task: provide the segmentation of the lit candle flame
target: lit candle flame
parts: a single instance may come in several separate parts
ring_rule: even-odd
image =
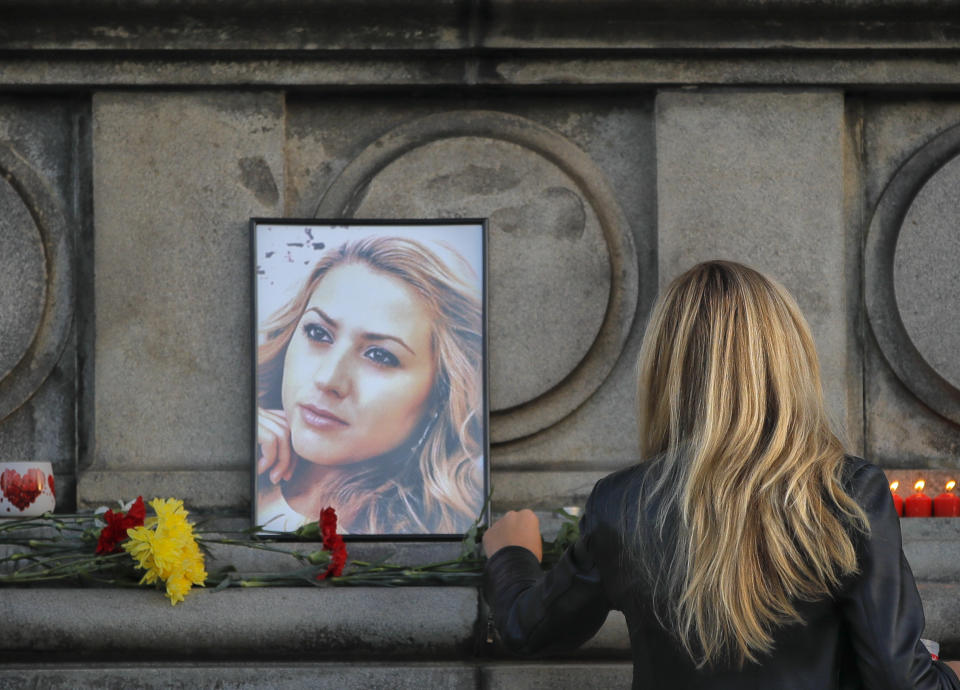
[[[899,481],[894,481],[890,483],[890,488],[891,492],[896,492],[899,486]]]
[[[956,481],[954,480],[950,480],[946,483],[945,487],[945,491],[952,491],[956,485]]]
[[[924,488],[925,484],[924,480],[920,479],[914,485],[914,489],[918,492],[922,492]]]

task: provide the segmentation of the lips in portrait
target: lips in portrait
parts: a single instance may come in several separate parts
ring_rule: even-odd
[[[322,431],[336,431],[344,429],[349,426],[348,422],[339,416],[328,410],[322,407],[307,403],[299,403],[298,410],[305,424],[315,429]]]

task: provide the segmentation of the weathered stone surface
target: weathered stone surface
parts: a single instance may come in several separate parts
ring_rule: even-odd
[[[282,98],[276,93],[98,93],[94,99],[93,146],[96,260],[95,427],[94,470],[218,469],[250,467],[251,358],[248,218],[280,214],[284,182]],[[220,489],[199,484],[189,492],[197,501],[221,504]],[[248,489],[233,497],[234,503],[249,499]],[[126,494],[140,493],[132,484]]]
[[[245,513],[250,510],[251,476],[252,469],[224,470],[210,470],[199,468],[184,470],[130,470],[94,469],[81,472],[78,481],[78,506],[85,509],[94,509],[100,506],[112,507],[119,501],[128,501],[141,494],[148,501],[154,497],[175,497],[183,500],[189,510]],[[243,419],[234,421],[239,424]]]
[[[698,261],[714,258],[738,260],[770,274],[793,293],[811,325],[819,353],[826,399],[831,413],[858,445],[861,415],[860,366],[855,325],[858,305],[855,289],[847,279],[858,263],[856,244],[847,242],[844,230],[843,164],[844,102],[840,92],[723,92],[664,92],[657,99],[658,188],[661,286]]]
[[[552,510],[567,506],[583,506],[595,483],[608,472],[545,470],[502,470],[494,472],[491,477],[492,489],[492,502],[494,510],[500,511],[525,508]]]
[[[187,690],[195,688],[215,688],[222,690],[310,690],[317,688],[337,688],[341,690],[421,690],[425,688],[441,688],[453,690],[472,690],[476,687],[477,669],[467,664],[424,664],[369,663],[365,665],[291,661],[279,663],[259,663],[129,664],[120,663],[75,665],[34,663],[27,665],[0,665],[0,686],[8,690],[25,690],[39,686],[53,690],[127,690],[131,688],[164,688],[168,690]]]
[[[919,581],[951,583],[958,583],[958,564],[960,564],[960,519],[902,519],[903,551],[910,565],[915,578]]]
[[[161,593],[137,590],[0,589],[0,617],[5,623],[0,630],[0,662],[13,662],[27,659],[68,661],[79,658],[95,661],[148,655],[152,659],[176,659],[184,661],[203,658],[312,660],[354,658],[441,660],[471,654],[478,607],[476,589],[463,587],[403,588],[319,588],[297,587],[252,590],[196,591],[174,608]]]
[[[894,279],[897,305],[907,333],[925,360],[956,389],[960,390],[960,327],[960,236],[956,229],[955,219],[960,212],[956,191],[960,183],[960,159],[954,159],[936,173],[923,187],[909,208],[898,237],[894,268]]]

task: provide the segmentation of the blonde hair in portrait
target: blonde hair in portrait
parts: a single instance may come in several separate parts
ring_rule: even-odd
[[[794,299],[781,285],[752,269],[734,262],[710,261],[691,268],[668,285],[652,312],[639,356],[637,412],[642,458],[664,465],[644,493],[634,530],[640,535],[648,518],[656,520],[652,533],[665,554],[663,563],[646,564],[639,541],[631,545],[631,556],[652,583],[660,622],[671,630],[699,667],[717,662],[751,663],[772,649],[774,627],[801,620],[795,603],[829,597],[845,576],[858,572],[853,534],[868,530],[865,512],[841,487],[844,448],[829,423],[822,392],[818,360],[810,329]],[[662,508],[655,518],[643,508],[656,500]]]
[[[478,289],[462,277],[473,272],[465,262],[452,268],[425,244],[406,237],[364,236],[329,251],[315,264],[297,295],[261,326],[261,343],[258,348],[257,400],[259,408],[281,408],[280,391],[287,348],[315,290],[335,267],[361,265],[377,274],[397,279],[410,288],[429,316],[431,354],[436,372],[423,415],[407,442],[386,455],[350,464],[350,472],[323,487],[325,500],[347,518],[346,531],[376,534],[432,533],[453,534],[464,532],[478,515],[483,501],[484,479],[481,469],[484,449],[483,436],[482,304]]]

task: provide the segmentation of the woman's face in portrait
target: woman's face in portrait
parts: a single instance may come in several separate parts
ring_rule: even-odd
[[[389,452],[409,438],[422,420],[436,373],[432,349],[431,316],[413,288],[398,278],[375,270],[360,262],[335,266],[318,282],[285,352],[282,385],[282,404],[289,424],[293,449],[301,458],[320,465],[342,465],[361,461]]]

